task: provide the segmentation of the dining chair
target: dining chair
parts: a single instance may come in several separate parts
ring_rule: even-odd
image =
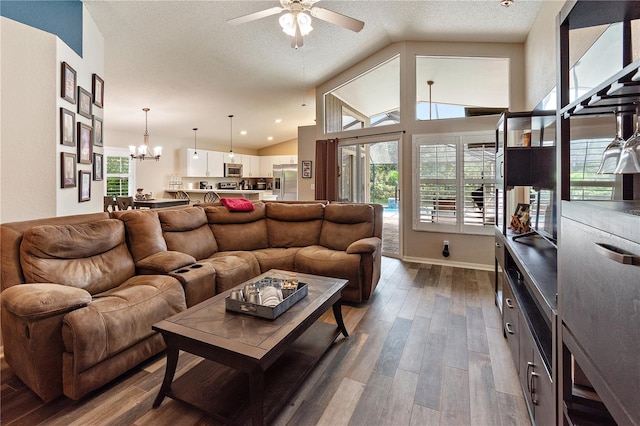
[[[204,203],[213,203],[219,200],[220,200],[220,198],[219,194],[214,191],[210,191],[204,194]]]
[[[131,196],[117,196],[116,199],[117,205],[119,210],[128,210],[129,208],[133,209],[134,207],[133,197]]]
[[[191,200],[189,196],[186,192],[182,190],[177,190],[174,196],[177,199],[186,199],[190,201],[191,203]]]
[[[104,196],[104,212],[115,211],[117,208],[117,203],[115,197],[111,196]]]

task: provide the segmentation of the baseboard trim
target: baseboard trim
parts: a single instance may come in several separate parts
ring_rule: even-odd
[[[404,256],[402,260],[408,262],[439,265],[443,266],[460,267],[458,268],[474,269],[486,271],[494,271],[494,265],[490,265],[473,263],[464,262],[450,261],[439,259],[435,259],[423,258]]]

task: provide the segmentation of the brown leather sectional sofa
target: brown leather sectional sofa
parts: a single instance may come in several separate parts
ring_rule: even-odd
[[[347,204],[255,202],[253,212],[230,212],[222,205],[156,210],[135,210],[55,218],[0,225],[1,251],[0,274],[2,290],[2,330],[5,359],[21,380],[46,402],[62,394],[74,399],[79,399],[164,349],[164,343],[160,335],[151,329],[151,325],[214,295],[225,291],[270,269],[281,269],[349,279],[349,283],[343,292],[343,300],[357,303],[369,299],[380,277],[382,218],[382,206],[375,204]]]

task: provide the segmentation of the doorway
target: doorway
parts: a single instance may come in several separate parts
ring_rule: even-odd
[[[338,191],[339,201],[345,202],[368,203],[377,203],[383,205],[383,224],[382,255],[401,259],[401,219],[399,153],[399,140],[377,142],[340,145],[338,149],[339,168]]]

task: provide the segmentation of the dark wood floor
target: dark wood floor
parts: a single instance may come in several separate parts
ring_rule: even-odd
[[[358,306],[344,306],[343,311],[350,338],[340,337],[279,416],[275,424],[281,425],[531,425],[509,350],[502,333],[500,317],[493,298],[493,276],[490,272],[459,268],[414,264],[384,257],[382,278],[371,302]],[[13,375],[2,355],[1,374],[1,425],[216,425],[220,423],[181,403],[168,399],[157,409],[150,408],[163,377],[165,361],[162,356],[155,357],[114,382],[78,402],[62,398],[45,405]],[[180,357],[178,375],[200,362],[200,358],[184,353]],[[322,320],[332,322],[332,316],[328,314]]]

